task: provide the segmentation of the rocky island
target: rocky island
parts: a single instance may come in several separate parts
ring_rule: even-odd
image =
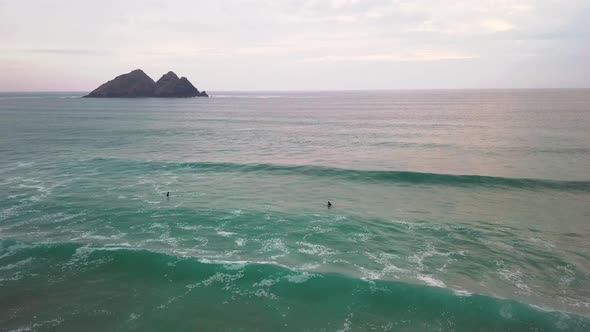
[[[103,84],[84,97],[95,98],[124,98],[147,97],[166,97],[170,98],[179,97],[209,97],[205,91],[200,92],[186,77],[179,78],[175,73],[171,71],[165,74],[156,82],[140,69],[136,69],[126,74],[122,74]]]

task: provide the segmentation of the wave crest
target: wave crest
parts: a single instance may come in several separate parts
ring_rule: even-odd
[[[12,241],[0,241],[0,253],[7,251],[9,255],[0,260],[1,265],[30,258],[29,263],[16,266],[21,270],[20,278],[4,279],[0,284],[0,295],[9,293],[12,306],[22,308],[2,324],[16,329],[44,307],[43,315],[50,319],[54,315],[66,318],[58,323],[65,329],[82,316],[98,312],[112,312],[127,316],[135,315],[134,323],[138,330],[150,330],[152,322],[148,316],[174,314],[176,321],[189,324],[192,330],[234,330],[243,326],[253,314],[257,323],[264,322],[272,331],[288,324],[292,330],[314,330],[338,326],[349,316],[348,324],[355,330],[370,330],[372,326],[383,331],[389,323],[408,331],[436,330],[471,331],[488,331],[561,330],[580,331],[590,329],[590,320],[582,316],[556,311],[547,311],[519,302],[475,294],[459,294],[449,289],[389,281],[356,279],[333,273],[307,273],[268,263],[240,263],[236,266],[228,266],[227,262],[201,261],[197,259],[175,256],[144,250],[132,250],[125,248],[92,248],[73,243],[22,244]],[[92,315],[94,324],[102,329],[125,329],[125,325],[113,327],[113,317],[99,317]],[[195,319],[195,313],[199,313],[198,317],[220,317],[212,320]],[[52,303],[64,303],[54,312]],[[285,309],[277,312],[268,308]],[[233,317],[228,320],[221,317]]]
[[[357,170],[322,166],[270,164],[262,163],[258,164],[219,162],[178,162],[156,161],[140,161],[104,158],[96,158],[91,161],[98,163],[123,163],[127,166],[143,167],[149,169],[161,169],[165,170],[178,169],[189,169],[201,172],[228,172],[288,175],[300,175],[304,176],[337,178],[351,181],[381,183],[390,183],[463,187],[497,187],[514,188],[528,190],[546,189],[564,191],[575,191],[590,192],[590,181],[567,181],[540,179],[500,177],[477,175],[462,175],[386,170]]]

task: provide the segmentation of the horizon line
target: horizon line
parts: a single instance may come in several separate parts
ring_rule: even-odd
[[[283,90],[266,90],[262,89],[258,90],[202,90],[210,93],[260,93],[264,92],[283,93],[323,92],[375,92],[398,91],[447,91],[470,90],[478,91],[487,90],[588,90],[590,87],[492,87],[488,88],[390,88],[368,89],[324,89],[302,90],[297,89]],[[19,90],[0,90],[0,93],[82,93],[88,93],[93,90]]]

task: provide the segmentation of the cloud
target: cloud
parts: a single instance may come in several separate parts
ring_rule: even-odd
[[[435,51],[417,51],[419,52],[404,53],[357,55],[338,55],[324,56],[305,59],[302,61],[307,62],[424,62],[448,60],[464,60],[477,58],[477,56],[468,55],[455,52]]]
[[[26,53],[52,54],[59,55],[65,55],[86,56],[106,56],[113,55],[113,52],[105,50],[83,49],[25,49],[23,50],[16,50],[18,51]]]
[[[332,0],[331,3],[332,8],[334,8],[336,9],[345,7],[350,6],[356,4],[360,2],[360,0]]]
[[[482,28],[483,27],[489,31],[494,32],[504,32],[512,30],[516,27],[515,26],[507,22],[500,20],[486,20],[481,23]]]
[[[422,79],[425,88],[435,83],[434,77],[453,68],[452,77],[465,82],[476,82],[480,68],[473,69],[474,63],[480,61],[500,75],[494,82],[509,82],[513,71],[508,66],[524,56],[531,58],[552,57],[555,68],[562,68],[566,56],[576,56],[579,62],[589,62],[590,30],[587,23],[590,16],[590,2],[554,0],[411,0],[228,0],[206,1],[180,0],[121,1],[57,0],[53,2],[29,0],[9,1],[0,0],[0,68],[7,63],[33,64],[51,69],[58,68],[71,77],[80,72],[95,79],[138,67],[157,73],[168,70],[171,65],[189,76],[200,76],[203,71],[218,80],[219,88],[226,88],[222,82],[236,86],[280,87],[276,72],[282,72],[286,83],[295,81],[290,77],[301,77],[301,87],[311,86],[319,81],[311,75],[304,77],[303,68],[313,67],[313,73],[338,69],[337,73],[326,74],[325,87],[338,86],[346,72],[370,73],[376,83],[384,74],[382,68],[427,68],[432,74]],[[89,57],[102,57],[94,61],[88,61]],[[263,80],[276,79],[269,84]],[[407,77],[419,71],[412,70]]]

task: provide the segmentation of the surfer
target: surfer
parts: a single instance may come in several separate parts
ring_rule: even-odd
[[[166,195],[167,199],[169,199],[169,196],[170,192],[166,192],[168,193]]]
[[[332,203],[329,201],[328,200],[326,205],[329,209],[330,208],[332,207]]]

